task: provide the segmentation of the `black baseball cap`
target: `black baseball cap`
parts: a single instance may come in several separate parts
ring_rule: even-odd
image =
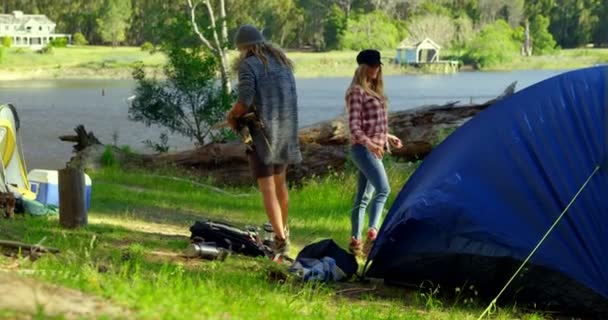
[[[380,52],[376,50],[371,49],[367,49],[360,52],[357,56],[357,62],[359,65],[364,64],[372,66],[381,65],[382,65]]]

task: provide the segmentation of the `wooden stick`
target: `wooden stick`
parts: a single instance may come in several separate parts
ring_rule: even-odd
[[[336,290],[336,294],[354,294],[366,292],[375,291],[376,289],[376,287],[372,287],[374,288],[350,288],[337,291]]]
[[[53,253],[58,253],[59,249],[54,248],[50,247],[46,247],[38,245],[34,245],[16,241],[2,240],[0,240],[0,246],[5,247],[17,249],[24,249],[32,251],[44,252]]]

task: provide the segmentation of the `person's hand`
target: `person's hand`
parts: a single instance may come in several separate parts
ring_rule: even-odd
[[[383,147],[376,144],[370,141],[371,142],[366,143],[366,146],[371,153],[375,155],[378,159],[382,159],[384,152],[384,151]]]
[[[237,119],[232,110],[227,114],[227,119],[226,119],[230,127],[231,128],[236,131],[237,127]]]
[[[393,135],[388,135],[388,141],[393,147],[398,149],[403,147],[402,141],[397,137]]]

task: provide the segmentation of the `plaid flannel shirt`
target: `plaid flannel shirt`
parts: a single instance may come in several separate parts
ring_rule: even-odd
[[[387,144],[388,124],[387,112],[383,101],[376,97],[368,94],[360,87],[356,85],[349,93],[347,97],[348,107],[348,117],[351,139],[351,144],[359,144],[366,145],[367,142],[370,141],[384,148]]]

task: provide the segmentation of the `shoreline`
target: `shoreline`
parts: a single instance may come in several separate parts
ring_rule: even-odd
[[[161,79],[166,57],[159,53],[151,54],[134,47],[87,47],[56,48],[52,55],[43,55],[32,52],[24,52],[13,49],[7,49],[0,65],[0,81],[57,80],[132,80],[132,66],[142,62],[150,76],[155,73]],[[567,49],[548,56],[516,57],[511,61],[480,70],[476,70],[470,65],[462,65],[459,71],[451,73],[439,68],[434,70],[422,69],[409,66],[399,66],[386,62],[383,75],[440,75],[477,72],[503,72],[529,70],[565,70],[582,68],[600,64],[608,63],[608,49]],[[289,52],[288,56],[293,60],[296,66],[295,73],[296,78],[304,79],[325,78],[339,78],[352,77],[356,65],[354,59],[355,51],[333,51],[331,52]],[[383,50],[382,55],[389,60],[393,54],[393,50]]]
[[[133,80],[130,69],[125,69],[117,70],[113,69],[99,70],[87,68],[72,68],[68,70],[37,69],[33,70],[23,70],[17,71],[0,69],[0,82],[35,81],[72,80],[72,81],[85,80],[91,81],[98,80],[115,80],[120,81],[129,80]],[[488,73],[526,71],[564,71],[581,68],[590,67],[594,65],[581,65],[579,66],[564,66],[552,68],[496,68],[480,70],[474,70],[468,69],[453,73],[433,73],[410,71],[399,72],[398,70],[390,70],[383,75],[387,76],[397,76],[402,75],[417,76],[431,76],[452,75],[460,73]],[[318,73],[305,73],[303,74],[296,72],[294,76],[298,79],[311,79],[322,78],[326,79],[335,78],[347,78],[352,76],[352,72]],[[149,68],[149,72],[162,71],[161,68]]]

